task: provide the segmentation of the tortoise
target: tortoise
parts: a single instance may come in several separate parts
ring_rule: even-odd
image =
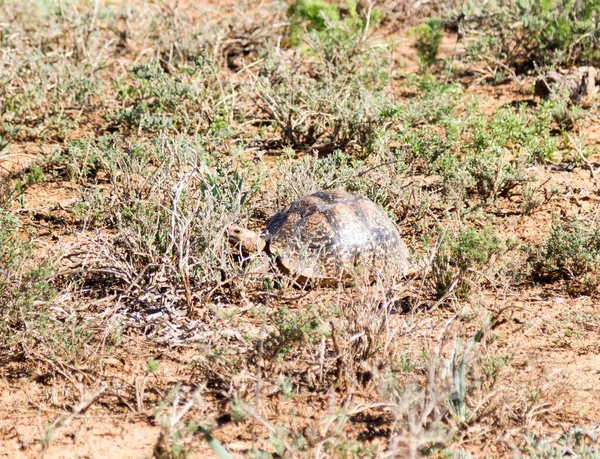
[[[368,272],[371,277],[385,271],[406,275],[412,267],[407,246],[402,240],[396,227],[383,210],[365,196],[341,190],[331,190],[318,192],[300,198],[288,205],[272,217],[263,231],[258,233],[239,227],[232,227],[229,232],[229,240],[247,254],[258,251],[263,251],[271,255],[280,271],[293,276],[301,282],[311,279],[324,280],[339,280],[350,277],[353,272]]]

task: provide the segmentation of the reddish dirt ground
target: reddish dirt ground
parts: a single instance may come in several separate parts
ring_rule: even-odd
[[[524,425],[542,432],[558,432],[571,426],[597,423],[600,416],[600,312],[597,300],[588,297],[572,298],[557,288],[527,287],[517,292],[497,286],[486,293],[480,304],[482,308],[499,311],[493,331],[498,335],[492,351],[515,356],[504,376],[508,388],[531,387],[544,395],[538,404],[523,404],[524,411],[505,414],[524,418]],[[160,432],[147,407],[140,412],[120,405],[118,409],[106,404],[92,404],[84,413],[55,430],[56,437],[43,456],[49,458],[108,457],[133,458],[150,457]],[[45,372],[30,368],[26,372],[18,363],[11,363],[0,372],[0,458],[38,457],[40,439],[46,435],[44,426],[69,413],[72,407],[65,406],[59,411],[54,402],[62,399],[63,391],[71,391],[78,385],[53,384]],[[511,215],[510,210],[518,207],[519,202],[499,202],[495,228],[502,236],[513,236],[523,243],[537,243],[549,233],[553,212],[566,216],[595,212],[600,202],[594,181],[585,166],[568,170],[559,166],[533,166],[527,171],[541,183],[558,186],[561,191],[532,216]],[[18,211],[19,219],[38,228],[39,245],[53,251],[74,239],[68,212],[63,211],[79,194],[77,184],[65,181],[38,183],[25,192],[26,208]],[[133,388],[144,375],[148,355],[139,337],[131,336],[131,353],[124,348],[103,364],[101,373],[122,378],[123,384]],[[470,91],[480,99],[486,113],[492,113],[500,107],[518,101],[530,99],[515,81],[497,86],[472,85]],[[159,379],[163,386],[188,378],[187,370],[178,363],[190,361],[195,352],[182,348],[162,357],[160,371],[151,377]],[[252,430],[242,425],[227,424],[212,432],[236,456],[253,447]],[[49,151],[49,146],[42,150],[34,144],[11,144],[8,157],[1,159],[0,173],[14,172]],[[416,70],[415,53],[405,36],[399,36],[395,59],[399,68],[407,72]],[[585,136],[589,147],[600,147],[600,124],[594,113],[578,127]],[[306,420],[322,419],[328,410],[310,409],[318,405],[315,399],[293,407]],[[510,442],[504,445],[499,441],[497,445],[462,445],[476,454],[483,448],[487,454],[505,456],[510,454]],[[192,457],[216,457],[201,438],[194,438]],[[454,37],[447,36],[442,45],[443,56],[451,56],[454,50]],[[595,168],[600,162],[600,153],[588,159]],[[451,315],[448,311],[432,313],[433,317]],[[282,413],[292,407],[281,406]],[[319,400],[326,407],[328,400]]]

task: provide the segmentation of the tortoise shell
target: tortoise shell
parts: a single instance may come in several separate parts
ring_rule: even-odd
[[[366,270],[371,274],[392,268],[395,272],[406,273],[410,267],[408,248],[402,240],[396,227],[383,210],[365,196],[354,194],[341,190],[317,192],[294,201],[271,218],[262,236],[267,242],[267,249],[274,257],[281,271],[305,278],[328,279],[340,279],[355,271],[361,272]]]

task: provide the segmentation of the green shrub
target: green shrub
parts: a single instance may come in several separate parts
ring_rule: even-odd
[[[282,306],[269,317],[277,329],[265,340],[265,348],[272,356],[281,358],[292,351],[295,348],[304,344],[315,342],[323,335],[320,325],[320,321],[317,315],[311,311],[304,312],[297,314]]]
[[[288,40],[293,47],[301,44],[304,38],[304,31],[333,36],[337,39],[342,39],[358,32],[362,32],[366,24],[358,14],[356,0],[347,0],[339,5],[321,0],[297,0],[288,7],[288,16],[291,22]],[[374,23],[379,14],[375,13],[370,19],[370,24]]]
[[[234,166],[233,160],[210,155],[201,144],[185,138],[161,138],[150,141],[125,141],[120,135],[75,142],[68,151],[74,155],[67,159],[74,170],[87,171],[92,163],[110,183],[109,198],[96,194],[87,194],[85,203],[77,208],[84,219],[112,228],[112,239],[101,243],[107,250],[98,262],[112,264],[123,256],[125,261],[115,272],[121,273],[110,280],[117,283],[137,278],[138,286],[151,280],[157,271],[164,271],[188,284],[202,278],[210,282],[218,277],[218,269],[231,261],[225,252],[226,243],[225,230],[238,219],[243,218],[248,209],[247,197],[260,186],[260,170],[248,173],[248,165]],[[97,267],[91,267],[92,275]]]
[[[552,231],[548,239],[536,247],[527,247],[528,261],[531,276],[534,281],[545,282],[565,281],[568,291],[575,295],[583,294],[590,295],[595,295],[600,284],[600,226],[595,223],[590,225],[578,220],[573,220],[563,223],[555,220],[552,225]]]
[[[463,298],[468,297],[474,280],[482,273],[488,271],[497,257],[505,251],[504,242],[486,226],[481,232],[471,227],[461,228],[456,235],[447,235],[436,253],[434,257],[431,271],[435,289],[437,296],[441,297],[453,289],[457,296]]]
[[[354,34],[341,41],[329,35],[311,35],[310,40],[311,65],[300,70],[294,60],[272,48],[261,63],[257,80],[248,86],[248,96],[255,101],[264,119],[272,124],[286,144],[298,149],[308,149],[317,144],[329,144],[330,150],[343,149],[349,145],[363,149],[368,149],[381,122],[380,113],[389,102],[383,92],[389,79],[388,62],[380,47],[374,47],[371,43],[363,41],[360,34]]]
[[[0,40],[7,64],[0,78],[0,117],[2,121],[0,128],[0,136],[18,140],[52,139],[61,141],[65,138],[100,105],[96,99],[103,87],[102,79],[96,75],[95,60],[105,49],[106,42],[100,30],[89,25],[94,21],[92,11],[83,12],[79,15],[67,14],[61,6],[52,2],[29,2],[7,1],[0,13],[0,22],[6,25],[0,36]],[[47,32],[53,29],[59,35],[49,39]],[[80,43],[85,43],[84,50]]]
[[[530,70],[535,66],[545,66],[598,65],[600,61],[599,45],[600,41],[600,3],[596,0],[510,0],[503,2],[488,2],[484,4],[471,3],[465,8],[467,28],[476,29],[478,34],[469,34],[467,29],[467,51],[470,58],[495,60],[519,71]],[[495,66],[498,72],[504,73],[505,69],[500,66]]]
[[[434,66],[436,62],[440,44],[443,36],[442,23],[441,19],[437,18],[433,18],[409,31],[409,35],[414,36],[416,40],[413,46],[416,48],[418,56],[419,65],[422,71]]]
[[[31,321],[42,312],[31,312],[35,301],[45,301],[53,295],[53,289],[48,285],[48,280],[53,271],[53,267],[43,259],[36,263],[31,262],[33,247],[31,243],[23,239],[19,233],[21,229],[19,220],[9,213],[0,210],[0,296],[2,304],[0,311],[0,352],[7,350],[19,342],[18,336],[20,332],[27,328],[26,322]]]
[[[517,192],[528,180],[525,171],[528,164],[534,162],[556,162],[563,158],[558,154],[559,138],[554,131],[555,125],[549,107],[543,104],[531,110],[524,106],[501,108],[491,116],[483,113],[476,100],[469,99],[458,86],[437,82],[434,77],[425,75],[413,81],[419,94],[413,100],[396,104],[381,111],[389,123],[388,129],[395,131],[398,142],[406,148],[405,162],[409,174],[437,175],[444,198],[452,202],[464,204],[467,197],[476,195],[489,202],[500,196],[508,196]]]
[[[307,30],[316,30],[321,32],[327,29],[327,22],[336,23],[340,21],[340,18],[337,5],[333,3],[329,3],[322,0],[300,0],[291,3],[288,9],[288,15],[294,22],[306,21]],[[356,14],[356,9],[353,13]]]
[[[218,130],[226,128],[227,124],[223,122],[223,116],[227,117],[224,111],[219,109],[220,103],[220,96],[218,92],[214,65],[204,59],[196,59],[172,72],[166,72],[158,59],[151,58],[128,68],[128,78],[115,78],[113,82],[118,100],[121,100],[122,107],[106,115],[107,120],[122,131],[145,132],[153,133],[168,131],[189,134],[203,132],[212,128]]]
[[[524,435],[525,443],[523,447],[523,452],[533,459],[558,458],[564,457],[564,452],[568,450],[572,452],[575,457],[592,459],[600,456],[600,448],[598,436],[596,430],[578,427],[572,427],[557,438],[541,438],[530,432]]]

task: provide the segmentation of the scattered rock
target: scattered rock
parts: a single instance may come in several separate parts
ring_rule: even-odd
[[[118,360],[114,358],[107,358],[103,360],[104,364],[111,366],[117,367],[121,365],[121,362]]]
[[[547,98],[553,93],[563,90],[567,92],[570,99],[573,104],[581,105],[584,108],[590,108],[593,102],[600,83],[600,74],[595,67],[588,66],[586,67],[580,67],[569,73],[552,72],[547,72],[538,79],[535,84],[535,94],[542,98]]]

